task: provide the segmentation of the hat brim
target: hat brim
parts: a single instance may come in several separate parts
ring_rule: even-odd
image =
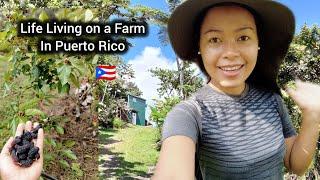
[[[295,19],[291,10],[287,7],[277,2],[266,0],[188,0],[176,8],[169,19],[168,26],[168,33],[171,44],[178,57],[184,60],[192,60],[197,57],[198,47],[198,40],[195,36],[195,23],[199,14],[210,7],[222,3],[235,3],[240,4],[253,10],[258,14],[263,28],[264,44],[264,51],[278,53],[276,57],[284,57],[288,47],[292,40],[295,29]]]

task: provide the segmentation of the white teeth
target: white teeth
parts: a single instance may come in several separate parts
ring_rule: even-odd
[[[237,65],[239,66],[227,67],[221,67],[219,68],[225,71],[232,71],[240,69],[242,66],[243,65]]]

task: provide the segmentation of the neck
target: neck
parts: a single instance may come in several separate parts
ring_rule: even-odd
[[[246,85],[245,82],[242,84],[236,87],[224,87],[219,85],[219,83],[216,83],[211,80],[209,83],[210,86],[217,91],[221,93],[222,93],[235,96],[240,95],[242,94],[245,89]]]

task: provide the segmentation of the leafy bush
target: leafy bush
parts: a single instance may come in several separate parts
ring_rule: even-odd
[[[114,118],[112,122],[113,126],[113,128],[120,129],[124,127],[125,123],[124,121],[117,117],[115,118]]]
[[[159,100],[157,101],[155,106],[153,108],[152,106],[150,107],[151,109],[150,119],[156,122],[160,133],[161,133],[163,124],[165,119],[165,118],[170,110],[177,104],[181,101],[179,97],[172,97],[170,98],[165,98],[165,100]]]

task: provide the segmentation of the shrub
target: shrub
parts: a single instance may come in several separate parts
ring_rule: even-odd
[[[120,129],[124,127],[125,123],[124,121],[117,117],[115,118],[114,118],[112,122],[113,126],[113,128]]]

